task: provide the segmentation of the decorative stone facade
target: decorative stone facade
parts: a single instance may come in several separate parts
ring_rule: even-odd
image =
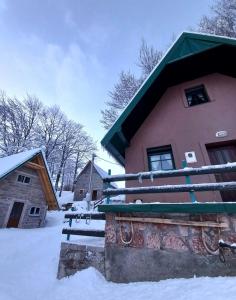
[[[225,264],[220,260],[218,251],[213,254],[218,247],[218,240],[222,238],[225,242],[232,243],[236,243],[236,215],[222,214],[209,214],[193,215],[185,213],[132,213],[126,214],[106,213],[106,237],[105,244],[106,254],[105,267],[107,279],[116,282],[144,281],[153,280],[155,281],[167,278],[171,278],[199,276],[217,276],[236,275],[236,256],[230,250],[224,250]],[[142,222],[116,221],[115,216],[124,217],[159,218],[176,220],[191,221],[210,221],[228,224],[228,228],[221,228],[203,227],[148,223]]]

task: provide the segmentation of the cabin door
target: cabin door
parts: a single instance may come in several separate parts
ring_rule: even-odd
[[[14,202],[10,215],[7,225],[7,227],[12,227],[16,228],[18,227],[22,212],[23,211],[24,203],[20,202]]]
[[[97,196],[98,196],[97,190],[93,190],[92,193],[92,200],[97,200]]]
[[[222,146],[210,148],[206,149],[208,150],[208,154],[212,165],[220,164],[224,164],[230,162],[236,162],[236,145],[225,145],[227,146]],[[231,181],[236,181],[236,172],[230,172],[228,173],[217,174],[215,175],[217,183],[218,182]],[[236,202],[236,191],[222,191],[221,194],[222,200],[226,202]]]

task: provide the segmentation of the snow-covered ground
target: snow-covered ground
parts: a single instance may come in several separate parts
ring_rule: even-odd
[[[101,299],[106,300],[110,299],[115,300],[130,299],[141,300],[147,299],[152,300],[156,299],[177,300],[194,299],[221,300],[223,299],[232,300],[236,299],[236,278],[204,278],[182,279],[174,279],[166,280],[156,283],[145,283],[115,284],[110,282],[106,282],[102,275],[92,268],[79,272],[69,278],[58,280],[56,278],[60,247],[60,243],[65,240],[65,236],[62,236],[61,231],[64,226],[63,222],[64,212],[52,212],[47,214],[47,222],[45,228],[33,229],[0,229],[0,300],[63,300],[65,299],[76,300],[80,299],[85,300]],[[83,228],[94,227],[104,228],[104,221],[92,221],[89,226],[83,220],[75,225]],[[72,239],[82,243],[86,241],[97,243],[90,238],[84,238],[72,237]],[[83,206],[79,211],[84,211]]]
[[[63,196],[59,197],[59,192],[57,192],[57,198],[59,206],[62,207],[62,203],[63,204],[70,202],[73,202],[73,198],[74,194],[72,192],[68,191],[64,191],[63,190],[62,195]]]

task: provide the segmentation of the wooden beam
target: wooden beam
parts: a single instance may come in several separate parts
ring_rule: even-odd
[[[72,214],[69,213],[65,214],[65,219],[83,219],[100,220],[105,220],[106,218],[105,219],[105,214],[103,213],[96,213],[88,214],[90,213]]]
[[[105,235],[105,231],[103,230],[95,230],[79,229],[63,228],[62,233],[63,234],[77,235],[84,236],[100,237],[104,237]]]
[[[38,172],[39,176],[42,186],[48,206],[49,210],[54,209],[58,209],[57,205],[55,202],[55,197],[51,186],[50,179],[48,175],[45,167],[38,169]],[[38,156],[36,158],[38,164],[42,166],[44,166],[44,163],[42,157]]]
[[[142,180],[147,179],[164,178],[175,177],[199,175],[214,174],[229,172],[236,172],[236,162],[232,163],[230,163],[218,165],[214,165],[192,168],[194,167],[174,170],[162,171],[158,171],[144,172],[129,174],[116,175],[108,176],[102,179],[105,182],[127,181],[129,180],[138,180],[141,178]]]
[[[41,165],[36,163],[31,162],[27,162],[26,165],[28,167],[34,169],[38,169],[36,170],[40,169],[44,169],[44,166]]]
[[[124,188],[112,189],[109,188],[105,190],[103,190],[103,195],[108,196],[114,195],[129,194],[140,194],[161,193],[166,193],[187,192],[191,192],[196,191],[194,192],[213,191],[223,191],[236,190],[236,181],[232,181],[234,182],[226,182],[210,183],[190,184],[168,185],[157,186],[141,187]]]
[[[207,221],[192,221],[180,220],[170,219],[154,218],[150,218],[130,217],[115,217],[115,220],[118,221],[136,222],[147,223],[161,224],[174,225],[188,226],[201,227],[207,227],[224,228],[228,228],[228,224],[226,223],[219,223]]]

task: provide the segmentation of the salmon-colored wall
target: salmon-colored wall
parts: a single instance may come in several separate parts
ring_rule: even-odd
[[[145,120],[130,142],[130,146],[126,149],[125,158],[125,167],[126,173],[148,171],[147,148],[171,145],[175,162],[176,168],[181,168],[181,162],[185,158],[184,153],[190,151],[195,151],[197,159],[197,163],[191,164],[191,166],[199,166],[211,164],[210,163],[205,144],[225,142],[231,140],[236,140],[236,79],[216,73],[190,81],[168,88],[153,110]],[[191,107],[187,106],[184,90],[201,84],[204,84],[211,102]],[[128,202],[137,199],[141,199],[148,202],[164,202],[189,201],[188,193],[177,193],[173,194],[132,195],[127,197]],[[152,182],[149,180],[140,183],[136,181],[126,183],[126,187],[137,186],[185,183],[185,178],[179,178],[159,179]],[[197,201],[221,201],[220,193],[216,192],[197,193]],[[193,183],[206,182],[214,182],[216,178],[212,175],[207,175],[203,176],[192,176],[191,178]],[[228,131],[228,136],[223,138],[216,138],[216,132],[224,130]]]

